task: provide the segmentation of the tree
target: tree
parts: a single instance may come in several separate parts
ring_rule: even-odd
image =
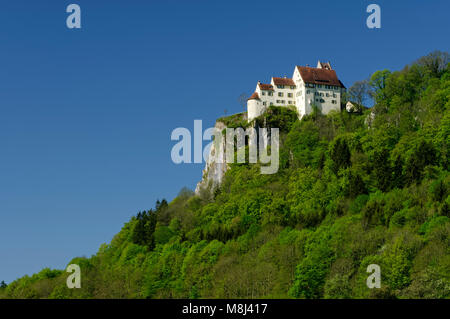
[[[362,81],[358,81],[353,84],[349,89],[347,95],[348,93],[348,97],[351,101],[355,102],[360,105],[363,105],[368,98],[370,98],[370,89],[369,82],[368,80],[364,80]]]
[[[238,101],[242,108],[243,108],[243,112],[246,113],[246,109],[247,105],[248,95],[246,93],[242,93],[238,98]]]
[[[156,217],[156,213],[152,210],[147,211],[149,212],[144,211],[143,213],[139,212],[135,219],[137,219],[132,235],[132,239],[133,243],[143,246],[147,246],[151,251],[155,247],[155,243],[154,234],[156,227],[157,220]],[[157,207],[160,208],[160,205],[165,202],[160,202],[162,203],[157,202]],[[167,202],[164,203],[167,205]]]
[[[0,289],[3,289],[7,287],[7,284],[3,281],[1,281],[0,284]]]
[[[444,70],[447,66],[450,61],[448,52],[435,51],[425,56],[420,58],[413,64],[417,64],[420,66],[424,66],[434,77],[438,77]]]
[[[139,212],[136,217],[137,221],[133,230],[132,235],[132,239],[133,243],[141,245],[143,245],[144,241],[144,239],[143,241],[145,229],[144,231],[144,223],[142,222],[143,218],[143,213],[141,212]]]
[[[392,169],[392,188],[403,188],[404,184],[404,179],[403,168],[404,162],[401,156],[397,156],[394,160],[393,166]]]
[[[363,180],[361,176],[357,173],[352,173],[350,170],[349,179],[349,183],[348,194],[350,198],[356,198],[358,195],[367,193],[367,189]]]
[[[337,174],[340,169],[348,167],[351,165],[351,155],[350,150],[346,141],[344,137],[340,136],[335,139],[331,145],[330,156],[333,162],[333,171]]]
[[[392,169],[390,164],[389,155],[389,150],[385,148],[379,151],[374,154],[374,168],[373,170],[377,186],[381,190],[385,192],[389,189],[392,181]]]
[[[155,207],[156,212],[159,213],[163,211],[168,208],[168,202],[164,199],[162,199],[162,201],[157,200]]]
[[[387,80],[391,74],[392,73],[388,70],[387,69],[380,71],[376,71],[371,77],[369,81],[369,84],[372,90],[371,93],[372,97],[375,101],[377,103],[383,102],[386,97],[385,91],[386,85]]]
[[[436,160],[436,152],[432,144],[425,141],[421,140],[415,147],[412,153],[409,157],[406,162],[405,168],[406,182],[411,185],[414,182],[418,182],[422,179],[423,175],[423,171],[426,166],[434,164]]]

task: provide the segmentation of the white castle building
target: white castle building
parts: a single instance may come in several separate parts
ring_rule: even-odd
[[[336,73],[332,68],[330,63],[323,63],[319,61],[316,68],[305,66],[296,66],[292,78],[282,77],[272,77],[270,84],[264,84],[258,81],[255,91],[247,101],[248,122],[252,120],[265,112],[268,107],[272,105],[279,106],[295,106],[300,118],[307,114],[311,114],[314,104],[324,115],[333,110],[341,111],[341,99],[342,95],[345,91],[345,86],[338,78]]]

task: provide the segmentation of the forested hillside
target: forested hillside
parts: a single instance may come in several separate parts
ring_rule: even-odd
[[[366,85],[376,105],[354,113],[338,112],[323,116],[318,111],[300,120],[291,109],[274,107],[264,116],[266,127],[280,127],[280,169],[276,175],[260,175],[259,164],[232,164],[219,188],[209,195],[196,196],[186,188],[171,202],[159,201],[154,208],[139,213],[128,221],[110,243],[102,245],[97,254],[89,258],[76,258],[69,262],[81,266],[81,289],[67,289],[65,271],[45,269],[31,277],[26,276],[0,289],[0,297],[7,298],[372,298],[450,298],[450,199],[449,195],[450,73],[447,54],[438,52],[422,58],[399,71],[376,71]],[[368,264],[380,264],[382,277],[380,289],[368,289],[366,284]]]

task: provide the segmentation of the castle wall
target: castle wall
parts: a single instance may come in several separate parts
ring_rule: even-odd
[[[248,121],[250,121],[262,114],[263,114],[267,107],[263,105],[261,101],[254,99],[252,99],[247,101],[247,107],[248,117]]]

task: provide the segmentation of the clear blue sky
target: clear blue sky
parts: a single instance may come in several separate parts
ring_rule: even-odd
[[[258,79],[266,83],[273,76],[291,76],[295,65],[315,65],[318,59],[331,62],[346,87],[380,69],[397,69],[434,50],[449,50],[449,0],[369,1],[197,1],[104,1],[96,0],[46,1],[0,0],[0,279],[9,282],[25,274],[31,274],[45,267],[62,268],[74,257],[94,254],[102,243],[109,242],[127,220],[138,211],[151,208],[158,198],[173,199],[183,186],[194,188],[204,164],[174,165],[170,157],[170,133],[176,126],[192,129],[194,119],[202,119],[210,127],[226,108],[229,114],[242,111],[237,99],[242,92],[251,93]],[[380,4],[382,11],[382,30],[369,30],[365,25],[367,4]],[[82,10],[82,30],[69,30],[66,26],[66,5],[78,3]]]

